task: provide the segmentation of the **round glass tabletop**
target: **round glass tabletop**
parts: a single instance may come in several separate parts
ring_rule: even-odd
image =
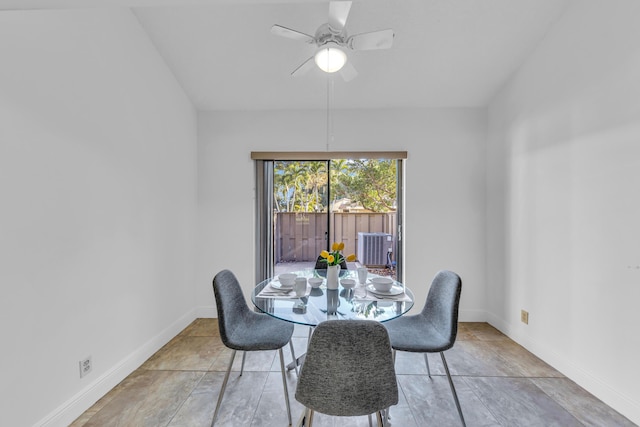
[[[254,289],[251,296],[252,301],[259,310],[271,316],[287,321],[304,325],[315,326],[324,320],[343,319],[367,319],[384,322],[401,316],[411,309],[414,303],[414,297],[412,291],[399,282],[394,281],[392,290],[385,293],[376,291],[371,284],[370,280],[376,276],[369,273],[366,284],[359,284],[355,271],[348,270],[347,274],[341,278],[355,279],[356,287],[348,289],[339,284],[337,289],[327,289],[326,276],[322,270],[315,270],[311,273],[307,272],[294,272],[297,276],[309,278],[312,276],[322,278],[322,283],[318,288],[313,288],[308,284],[304,296],[298,297],[293,289],[289,290],[283,288],[276,277],[265,280],[259,283]]]

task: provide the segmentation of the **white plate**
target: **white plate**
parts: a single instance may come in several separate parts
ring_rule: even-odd
[[[394,284],[391,289],[387,292],[380,291],[376,290],[372,283],[365,286],[367,290],[377,295],[386,296],[393,296],[402,294],[404,291],[403,287],[398,285]]]
[[[275,289],[282,290],[293,290],[294,286],[293,285],[289,286],[285,286],[283,285],[278,281],[272,281],[270,284],[271,287]]]

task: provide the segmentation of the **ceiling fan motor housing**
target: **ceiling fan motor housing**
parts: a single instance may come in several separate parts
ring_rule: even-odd
[[[319,27],[315,34],[315,41],[318,46],[322,46],[330,42],[333,42],[341,46],[347,46],[347,42],[348,38],[345,30],[344,29],[338,32],[330,27],[330,26],[327,22]]]

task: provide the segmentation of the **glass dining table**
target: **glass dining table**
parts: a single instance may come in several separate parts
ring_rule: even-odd
[[[337,289],[327,289],[326,280],[326,270],[314,270],[293,272],[299,277],[304,277],[308,279],[312,277],[322,278],[321,286],[313,287],[308,284],[304,296],[297,296],[294,290],[283,289],[279,282],[278,277],[269,278],[257,284],[251,295],[251,299],[256,308],[262,312],[279,319],[297,324],[311,326],[310,333],[313,327],[326,320],[354,319],[384,322],[401,316],[410,310],[414,303],[414,294],[402,283],[395,280],[391,291],[385,293],[377,292],[371,283],[371,279],[379,276],[369,274],[367,280],[364,284],[359,284],[355,271],[347,270],[342,272],[341,280],[346,278],[355,279],[356,287],[346,288],[340,283]],[[296,365],[301,365],[304,359],[303,354],[295,361],[286,366],[289,370],[294,369]]]
[[[366,319],[384,322],[401,316],[411,309],[414,303],[413,293],[402,283],[394,281],[392,291],[384,293],[376,291],[371,284],[370,280],[376,276],[369,273],[366,284],[359,284],[355,271],[347,270],[341,279],[349,278],[355,280],[356,286],[352,288],[346,288],[339,284],[337,289],[327,289],[324,270],[293,272],[299,277],[318,277],[323,279],[322,285],[314,289],[308,283],[305,295],[300,297],[293,290],[289,291],[281,287],[277,277],[267,279],[257,284],[252,293],[251,298],[254,305],[262,312],[279,319],[303,325],[316,326],[322,321],[337,319]]]

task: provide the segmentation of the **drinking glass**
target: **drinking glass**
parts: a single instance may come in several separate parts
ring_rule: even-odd
[[[296,294],[297,297],[304,297],[306,293],[307,285],[307,278],[305,277],[298,277],[295,279],[295,283],[294,287]]]
[[[368,271],[368,269],[364,267],[359,267],[358,269],[357,267],[357,272],[358,280],[360,284],[365,284],[367,279]]]

